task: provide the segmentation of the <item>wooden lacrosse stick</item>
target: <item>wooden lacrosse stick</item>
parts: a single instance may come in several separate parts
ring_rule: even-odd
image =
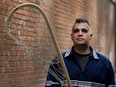
[[[9,23],[13,14],[14,14],[14,12],[22,7],[31,6],[33,8],[35,8],[39,10],[43,16],[45,20],[47,25],[52,38],[53,42],[55,46],[55,48],[57,52],[59,60],[60,60],[61,66],[63,70],[64,75],[67,81],[67,87],[72,87],[71,81],[70,80],[69,75],[67,71],[67,69],[65,65],[64,61],[62,57],[62,54],[57,41],[54,31],[47,16],[42,8],[36,4],[32,3],[25,3],[23,4],[22,4],[13,9],[8,16],[8,17],[5,21],[5,30],[8,35],[14,40],[17,41],[17,39],[13,36],[11,35],[13,34],[10,34],[8,26],[9,26]]]

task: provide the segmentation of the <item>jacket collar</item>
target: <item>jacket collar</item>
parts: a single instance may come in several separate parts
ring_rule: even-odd
[[[91,55],[94,59],[99,59],[99,56],[98,58],[96,51],[95,53],[95,49],[94,51],[92,47],[90,47]],[[64,57],[64,58],[68,57],[71,53],[73,49],[73,47],[69,49],[65,52]]]

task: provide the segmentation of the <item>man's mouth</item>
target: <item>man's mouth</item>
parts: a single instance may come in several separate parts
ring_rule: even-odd
[[[77,40],[82,41],[80,40],[85,40],[82,38],[77,38]]]

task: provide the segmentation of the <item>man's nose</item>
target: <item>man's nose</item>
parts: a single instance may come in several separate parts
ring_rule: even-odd
[[[79,35],[83,35],[81,34],[83,33],[80,29],[78,33]]]

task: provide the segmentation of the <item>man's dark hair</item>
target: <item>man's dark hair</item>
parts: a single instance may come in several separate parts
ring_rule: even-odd
[[[87,23],[90,27],[90,25],[87,19],[83,18],[77,18],[75,22],[76,23]]]

